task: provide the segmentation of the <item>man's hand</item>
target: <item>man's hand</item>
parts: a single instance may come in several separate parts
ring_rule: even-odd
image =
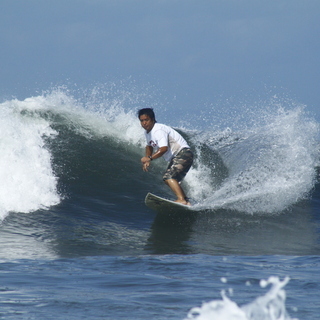
[[[150,163],[151,161],[149,157],[142,157],[141,160],[143,171],[147,172],[148,170],[149,165],[150,167]]]

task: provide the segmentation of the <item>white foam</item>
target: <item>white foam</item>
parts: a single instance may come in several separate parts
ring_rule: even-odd
[[[3,219],[10,211],[14,212],[28,212],[59,203],[60,198],[57,192],[57,180],[53,173],[51,161],[51,156],[45,145],[44,137],[55,136],[56,133],[45,120],[38,118],[29,118],[21,113],[21,108],[24,103],[17,100],[14,100],[5,102],[0,105],[0,146],[1,150],[0,165],[0,219]]]
[[[271,277],[266,281],[261,281],[261,286],[264,287],[271,285],[270,289],[266,294],[243,306],[239,306],[227,297],[224,291],[222,293],[222,300],[216,300],[203,303],[201,307],[196,307],[192,308],[185,319],[208,320],[266,320],[288,320],[292,319],[287,312],[285,304],[286,298],[285,290],[283,288],[288,282],[290,278],[286,278],[282,281],[277,277]]]

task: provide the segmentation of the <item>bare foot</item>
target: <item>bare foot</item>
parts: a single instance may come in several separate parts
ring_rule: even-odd
[[[184,205],[191,206],[190,202],[185,200],[180,200],[178,199],[174,202],[180,203]]]

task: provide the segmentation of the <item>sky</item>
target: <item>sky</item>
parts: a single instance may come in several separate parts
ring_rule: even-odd
[[[303,105],[320,120],[319,98],[320,92],[320,0],[126,0],[1,0],[0,5],[0,101],[14,97],[24,99],[56,85],[75,84],[86,89],[100,83],[131,81],[144,88],[148,87],[157,92],[157,104],[166,103],[177,110],[197,110],[209,105],[225,105],[231,101],[238,105],[242,101],[253,103],[277,95],[283,95]]]

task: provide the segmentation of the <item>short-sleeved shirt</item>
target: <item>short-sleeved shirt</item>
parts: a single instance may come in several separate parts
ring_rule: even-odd
[[[155,123],[152,129],[149,133],[145,132],[146,139],[147,141],[147,145],[153,147],[155,151],[162,147],[168,147],[167,152],[163,156],[165,160],[169,162],[181,149],[185,148],[189,148],[188,144],[182,136],[175,130],[168,126],[163,124]]]

